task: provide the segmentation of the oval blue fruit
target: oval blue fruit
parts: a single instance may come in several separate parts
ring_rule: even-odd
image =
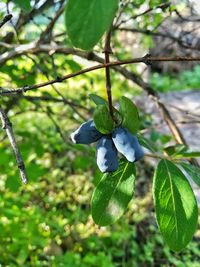
[[[103,136],[98,142],[96,147],[97,149],[97,164],[101,172],[113,172],[117,170],[118,168],[117,151],[113,143],[112,139],[107,136]]]
[[[131,162],[134,162],[138,160],[143,157],[144,154],[142,149],[138,141],[137,137],[133,135],[125,128],[121,127],[116,127],[112,134],[112,139],[117,150],[126,157],[127,160]]]
[[[137,161],[144,157],[144,152],[139,142],[137,137],[132,135],[133,139],[133,142],[136,144],[134,145],[135,151],[135,161]]]
[[[103,136],[96,128],[93,120],[89,120],[81,125],[80,126],[76,131],[71,134],[71,138],[74,143],[79,144],[89,144],[97,141],[98,140]]]

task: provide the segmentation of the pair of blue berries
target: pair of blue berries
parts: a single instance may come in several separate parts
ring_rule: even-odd
[[[96,148],[97,164],[101,172],[113,172],[117,170],[119,166],[117,156],[117,151],[121,153],[129,162],[133,162],[137,161],[143,157],[144,153],[138,141],[137,137],[131,134],[127,129],[120,126],[115,128],[110,135],[104,135],[97,130],[93,120],[89,120],[81,125],[76,131],[71,134],[71,138],[74,143],[79,144],[89,144],[98,141]]]

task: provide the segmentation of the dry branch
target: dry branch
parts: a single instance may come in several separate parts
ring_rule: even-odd
[[[23,183],[27,183],[28,180],[24,163],[15,138],[12,127],[12,125],[4,110],[0,107],[0,116],[2,123],[2,128],[5,129],[6,132],[12,148],[15,156],[18,168],[20,173],[21,179]]]

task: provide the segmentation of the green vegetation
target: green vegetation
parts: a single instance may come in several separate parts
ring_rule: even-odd
[[[164,75],[153,73],[150,79],[150,86],[144,82],[137,64],[118,66],[110,70],[111,78],[113,106],[113,118],[111,113],[106,90],[110,85],[104,68],[65,79],[61,77],[103,62],[105,49],[104,38],[118,7],[117,20],[112,32],[110,57],[111,61],[131,58],[133,51],[126,47],[120,27],[127,17],[135,28],[149,31],[154,29],[172,13],[175,7],[166,1],[156,0],[117,1],[97,0],[81,0],[73,1],[41,0],[37,1],[23,0],[3,1],[0,5],[0,24],[8,13],[12,13],[13,19],[0,27],[0,115],[3,108],[12,124],[14,134],[27,170],[29,181],[25,186],[21,184],[19,172],[6,129],[7,125],[2,124],[3,128],[0,133],[0,266],[19,267],[118,267],[159,266],[198,267],[200,260],[200,233],[197,226],[198,212],[197,204],[192,190],[185,176],[178,168],[182,167],[199,187],[199,168],[184,160],[199,157],[200,151],[192,151],[185,145],[176,145],[174,136],[161,134],[158,129],[152,129],[152,119],[150,115],[143,114],[133,102],[134,96],[143,90],[149,93],[155,89],[160,92],[185,89],[199,89],[199,77],[200,67],[196,66],[193,71],[182,72],[175,77],[175,74]],[[119,168],[114,172],[103,174],[97,169],[95,144],[88,145],[74,144],[69,136],[84,122],[93,119],[97,129],[107,137],[118,150]],[[121,127],[125,133],[134,134],[135,142],[128,151],[123,151],[124,143],[115,141],[113,132]],[[155,169],[145,158],[135,164],[126,160],[129,152],[137,159],[137,148],[142,158],[143,153],[137,140],[136,133],[141,145],[148,149],[149,156],[160,162]],[[138,47],[145,50],[153,46],[153,38],[149,34],[143,38],[138,38]],[[86,50],[93,48],[92,52],[75,49],[72,44]],[[143,129],[149,131],[147,136],[141,134]],[[10,89],[22,90],[15,94]],[[50,82],[47,86],[40,84]]]
[[[174,75],[166,74],[152,73],[150,77],[150,83],[154,89],[155,89],[160,92],[168,92],[173,91],[194,89],[199,90],[200,88],[200,78],[199,80],[200,72],[200,65],[196,65],[191,71],[183,71],[178,74]]]

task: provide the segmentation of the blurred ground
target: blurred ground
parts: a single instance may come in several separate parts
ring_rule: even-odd
[[[172,117],[177,124],[183,135],[189,147],[195,151],[200,151],[200,90],[186,90],[184,91],[172,92],[160,94],[161,101],[165,104],[169,111]],[[159,113],[157,108],[155,102],[145,95],[138,97],[136,101],[143,110],[147,113],[152,115],[153,120],[153,124],[161,133],[165,134],[169,134],[169,130]],[[193,188],[199,204],[200,206],[200,189],[196,185],[192,183]],[[199,164],[200,163],[200,159],[198,159]]]
[[[191,91],[187,90],[187,91],[172,92],[160,94],[161,100],[166,106],[170,112],[171,116],[175,121],[183,134],[189,146],[193,149],[197,150],[200,145],[200,126],[199,128],[200,122],[200,91],[194,90],[196,91]],[[169,132],[168,128],[160,115],[156,106],[155,102],[145,95],[140,98],[140,97],[136,100],[143,103],[143,105],[139,105],[144,109],[145,112],[153,115],[154,124],[158,127],[161,132],[165,133]]]

